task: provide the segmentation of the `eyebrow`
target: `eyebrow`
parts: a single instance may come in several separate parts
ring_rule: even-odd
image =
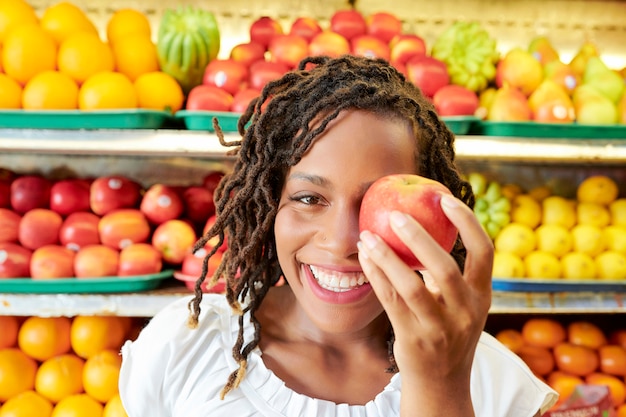
[[[308,174],[301,172],[295,172],[290,174],[286,181],[293,180],[299,180],[309,182],[317,186],[325,187],[332,190],[332,183],[325,178],[318,175]],[[364,194],[371,185],[373,181],[361,184],[361,194]]]

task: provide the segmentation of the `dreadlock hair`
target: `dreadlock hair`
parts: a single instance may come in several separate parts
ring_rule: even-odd
[[[398,117],[412,122],[416,145],[415,158],[416,169],[419,174],[440,181],[471,208],[475,203],[469,183],[462,179],[455,165],[454,135],[439,118],[433,106],[411,82],[384,60],[345,55],[334,59],[327,57],[310,57],[303,60],[297,69],[266,85],[259,96],[252,100],[237,124],[241,140],[226,141],[216,119],[212,121],[221,145],[234,148],[228,153],[237,156],[233,170],[225,176],[215,191],[217,221],[196,244],[195,249],[203,247],[212,237],[219,236],[219,242],[205,258],[201,275],[195,285],[195,295],[189,304],[189,327],[197,327],[202,297],[201,285],[206,277],[208,261],[228,235],[228,248],[210,284],[222,276],[226,281],[226,298],[233,311],[239,315],[239,333],[231,353],[240,366],[229,377],[221,393],[221,398],[237,387],[245,375],[248,355],[259,343],[261,326],[255,315],[270,287],[278,281],[282,273],[277,257],[273,226],[287,170],[298,163],[329,123],[345,110],[362,110],[385,117]],[[461,269],[464,265],[465,249],[458,238],[452,254]],[[248,317],[254,328],[253,340],[244,341],[244,317]],[[389,346],[390,372],[397,372],[392,350],[394,335],[390,327]]]

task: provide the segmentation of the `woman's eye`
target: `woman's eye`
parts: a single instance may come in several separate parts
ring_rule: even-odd
[[[318,204],[322,201],[319,197],[311,195],[305,195],[301,196],[295,196],[291,198],[294,201],[307,205],[316,205]]]

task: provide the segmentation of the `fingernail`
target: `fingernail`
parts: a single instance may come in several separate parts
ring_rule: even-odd
[[[454,208],[459,207],[459,200],[454,197],[454,196],[446,194],[442,194],[441,197],[441,204],[446,207],[450,208]]]
[[[377,239],[376,238],[371,232],[367,231],[363,231],[360,235],[361,242],[368,248],[371,249],[375,247],[377,243]]]
[[[390,221],[394,226],[398,227],[402,227],[407,224],[407,220],[406,215],[402,213],[397,211],[393,211],[390,215]]]
[[[363,244],[360,240],[358,243],[357,241],[357,245],[359,256],[360,257],[364,259],[369,259],[369,258],[363,249]]]

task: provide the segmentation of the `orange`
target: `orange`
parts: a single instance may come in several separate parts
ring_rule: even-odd
[[[5,348],[0,351],[0,403],[4,402],[13,397],[23,392],[34,389],[35,377],[38,365],[36,361],[17,348]]]
[[[131,81],[135,81],[141,74],[157,71],[160,69],[158,59],[156,46],[150,38],[142,34],[132,34],[125,37],[122,42],[112,43],[112,49],[117,71],[127,75]]]
[[[577,345],[585,346],[594,349],[596,349],[608,343],[606,336],[603,331],[596,325],[590,322],[584,321],[576,321],[569,324],[567,328],[567,338],[570,343]]]
[[[184,94],[182,88],[178,82],[170,75],[160,71],[141,74],[136,80],[134,84],[137,92],[138,104],[140,108],[163,110],[169,111],[173,113],[181,109],[184,101]]]
[[[51,417],[102,417],[104,406],[99,402],[87,394],[76,394],[63,398],[54,408]]]
[[[554,370],[555,362],[551,352],[548,348],[529,345],[524,345],[519,350],[517,354],[528,366],[535,375],[542,376],[547,375]]]
[[[105,403],[112,399],[115,394],[118,394],[118,382],[122,358],[117,351],[111,350],[104,350],[86,360],[83,372],[83,384],[85,392],[102,403]]]
[[[586,376],[585,380],[587,384],[604,385],[608,386],[612,399],[613,406],[617,407],[625,403],[626,397],[626,385],[624,381],[615,376],[598,372],[596,372]]]
[[[617,199],[619,192],[619,188],[617,182],[613,179],[604,175],[591,175],[583,180],[578,186],[576,192],[576,197],[579,202],[592,203],[607,205]]]
[[[57,403],[67,396],[83,392],[82,376],[85,360],[72,353],[58,355],[43,362],[39,367],[36,374],[35,385],[35,390],[53,403]]]
[[[614,330],[610,333],[609,340],[612,344],[616,344],[621,346],[626,349],[626,329],[617,329],[615,330]]]
[[[623,404],[618,407],[617,408],[615,417],[626,417],[626,404]]]
[[[151,28],[150,23],[146,15],[137,10],[129,8],[122,9],[119,9],[112,15],[107,24],[106,30],[108,42],[115,43],[120,40],[126,42],[129,36],[140,34],[149,39],[151,38]]]
[[[56,69],[57,49],[57,45],[53,38],[36,24],[27,24],[18,26],[11,30],[5,37],[2,52],[2,65],[5,73],[13,78],[22,85],[26,84],[29,80],[37,74],[43,71]]]
[[[84,32],[78,32],[67,37],[59,46],[57,64],[60,71],[67,74],[79,84],[81,84],[92,75],[101,72],[114,70],[114,60],[113,53],[109,45],[101,41],[97,34]]]
[[[126,319],[115,316],[75,316],[72,322],[70,335],[72,348],[77,355],[85,359],[89,358],[104,350],[110,349],[115,350],[119,350],[124,342],[127,329]]]
[[[51,402],[39,394],[31,390],[27,390],[9,399],[5,404],[0,407],[0,417],[48,417],[52,414],[53,406]]]
[[[0,329],[3,329],[0,333],[0,349],[15,347],[17,343],[17,337],[20,324],[17,317],[13,316],[0,316]]]
[[[567,399],[574,391],[578,385],[584,384],[584,381],[581,377],[557,370],[550,373],[547,377],[546,381],[550,387],[557,391],[559,398],[555,406],[559,405]]]
[[[53,37],[58,44],[62,43],[66,38],[75,33],[80,32],[87,32],[98,35],[98,32],[95,26],[82,9],[70,2],[62,1],[45,9],[41,19],[41,27]]]
[[[565,328],[561,323],[554,319],[546,318],[531,318],[524,323],[521,330],[522,337],[525,343],[534,346],[551,348],[562,342],[566,339],[566,332]]]
[[[103,416],[101,417],[128,417],[128,415],[123,407],[119,393],[116,393],[110,400],[106,402],[104,409]]]
[[[133,108],[137,108],[137,95],[133,84],[128,77],[123,74],[116,72],[107,71],[95,74],[88,78],[81,86],[79,93],[79,109],[84,110],[112,109]]]
[[[19,83],[9,76],[5,74],[0,73],[0,108],[5,109],[17,109],[21,108],[22,87]]]
[[[22,97],[22,108],[30,110],[61,110],[76,109],[78,106],[78,96],[79,88],[76,82],[66,74],[56,71],[45,71],[38,74],[29,81],[24,87]]]
[[[21,326],[18,335],[18,347],[25,353],[36,360],[43,361],[57,355],[70,352],[70,330],[71,320],[66,317],[40,317],[32,316],[27,318]]]
[[[33,7],[23,0],[2,0],[0,3],[0,44],[2,43],[7,33],[13,28],[20,25],[29,24],[38,24],[38,19]]]
[[[500,341],[504,345],[513,352],[516,353],[519,351],[524,344],[524,341],[520,331],[513,329],[504,329],[495,334],[496,339]]]
[[[598,353],[600,360],[600,370],[604,373],[620,376],[626,376],[626,348],[619,345],[605,345],[598,348]]]
[[[599,366],[599,357],[596,351],[588,347],[574,344],[567,342],[563,342],[553,348],[553,353],[557,369],[578,376],[585,376],[597,370]]]

